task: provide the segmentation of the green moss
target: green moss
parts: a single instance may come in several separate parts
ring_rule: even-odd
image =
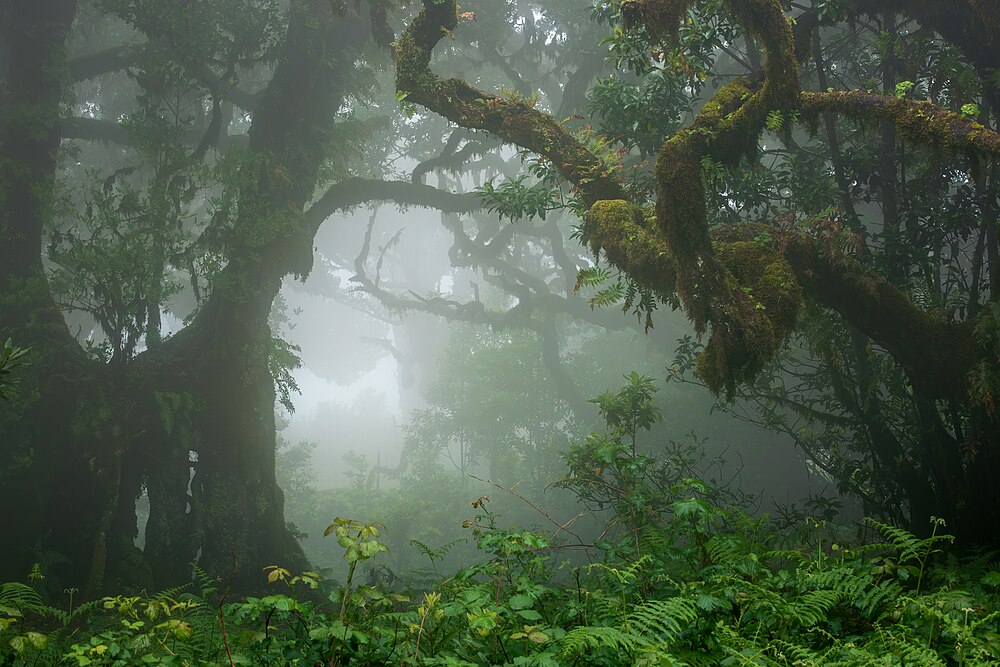
[[[758,241],[742,241],[716,245],[716,254],[721,264],[728,269],[751,298],[754,308],[771,321],[777,337],[784,339],[795,327],[802,300],[802,290],[791,267],[785,258],[772,247]],[[776,347],[769,344],[770,354]],[[768,349],[759,351],[768,354]]]
[[[950,157],[963,153],[986,156],[995,159],[1000,158],[1000,134],[958,114],[928,102],[896,98],[859,91],[841,91],[825,93],[803,93],[801,105],[803,113],[810,119],[816,118],[821,112],[831,111],[843,114],[862,122],[877,123],[886,120],[891,121],[906,140],[916,144],[932,147]]]
[[[675,41],[678,27],[686,15],[688,8],[694,4],[693,0],[623,0],[621,6],[622,17],[626,27],[631,28],[642,26],[656,39],[665,38]]]
[[[657,235],[647,216],[647,211],[626,200],[600,200],[591,207],[585,219],[584,230],[585,240],[598,257],[602,251],[613,264],[627,273],[638,282],[647,286],[662,300],[671,300],[676,289],[676,269],[673,256],[668,247]]]

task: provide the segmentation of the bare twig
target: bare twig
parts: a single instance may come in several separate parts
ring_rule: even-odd
[[[233,561],[234,565],[218,605],[220,623],[223,642],[229,662],[231,667],[235,666],[228,640],[226,624],[223,610],[223,606],[230,592],[231,586],[239,568],[238,558],[234,549],[232,552]]]
[[[512,488],[505,487],[493,481],[481,478],[473,474],[467,472],[466,475],[473,479],[490,485],[500,490],[507,492],[525,503],[557,527],[556,535],[560,531],[564,531],[576,538],[581,545],[585,543],[583,539],[576,533],[567,527],[581,515],[576,516],[566,522],[561,523],[533,502],[517,492]],[[588,561],[590,561],[590,556],[588,551],[587,554]]]

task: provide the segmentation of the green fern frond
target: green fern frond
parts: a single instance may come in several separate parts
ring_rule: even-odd
[[[878,529],[898,553],[898,563],[902,565],[913,561],[922,562],[926,555],[938,551],[932,546],[938,542],[954,540],[953,536],[944,534],[936,534],[926,538],[919,538],[907,530],[877,521],[868,517],[866,521]]]
[[[658,525],[650,524],[642,528],[639,535],[639,544],[641,553],[649,554],[655,557],[660,557],[667,554],[673,546],[673,542],[668,532]]]
[[[835,591],[841,595],[843,601],[849,603],[859,610],[870,621],[878,620],[884,611],[893,606],[903,593],[903,589],[897,581],[890,579],[879,581],[869,573],[858,573],[846,568],[836,568],[831,570],[810,574],[809,583],[813,588]]]
[[[745,542],[736,535],[722,534],[717,534],[712,536],[705,545],[705,549],[709,557],[714,564],[721,565],[738,561],[743,559],[747,554],[747,550]]]
[[[571,659],[605,649],[618,653],[631,655],[647,644],[640,638],[613,627],[581,626],[571,630],[562,638],[560,655],[565,659]]]
[[[615,283],[598,291],[595,295],[588,299],[588,302],[592,308],[611,306],[621,302],[624,298],[625,290],[625,285],[620,281]]]
[[[15,609],[22,613],[26,612],[42,612],[49,609],[37,592],[28,585],[18,582],[0,584],[0,606]]]
[[[830,611],[840,603],[842,598],[841,594],[834,590],[814,590],[801,595],[790,603],[789,611],[793,618],[801,625],[807,627],[818,624],[826,620]]]
[[[888,610],[902,594],[902,587],[895,580],[885,580],[868,588],[860,599],[855,598],[855,606],[869,619],[881,618],[882,610]]]
[[[880,637],[885,652],[899,659],[899,664],[906,665],[918,665],[922,667],[944,667],[947,663],[943,661],[936,651],[926,646],[925,638],[916,637],[909,633],[902,630],[901,626],[894,626],[881,629]]]
[[[578,272],[574,291],[578,291],[581,287],[595,287],[603,284],[611,279],[612,273],[607,268],[599,266],[581,268]]]
[[[823,660],[823,656],[819,653],[807,647],[781,640],[774,640],[772,644],[771,649],[776,659],[790,665],[815,665],[826,664]]]
[[[910,532],[902,528],[877,521],[869,517],[865,520],[878,529],[893,547],[897,551],[899,564],[903,564],[911,560],[918,558],[920,553],[926,548],[926,541],[917,537]]]
[[[169,600],[174,600],[180,597],[183,592],[184,594],[191,585],[190,583],[186,583],[170,588],[166,589],[155,594],[152,599],[160,601],[171,599]]]
[[[661,641],[675,639],[683,629],[695,623],[698,617],[698,607],[694,601],[686,598],[670,598],[665,600],[649,600],[635,607],[627,618],[628,627],[638,634],[654,638]]]
[[[218,589],[219,579],[206,571],[195,563],[191,563],[195,577],[195,581],[200,589],[201,598],[206,600],[212,597]]]

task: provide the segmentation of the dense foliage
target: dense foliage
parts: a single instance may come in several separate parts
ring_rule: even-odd
[[[37,591],[45,573],[36,568],[30,581],[0,586],[0,657],[9,665],[438,665],[442,666],[511,665],[977,665],[1000,660],[1000,574],[994,553],[957,559],[942,552],[951,539],[938,519],[928,539],[872,520],[873,540],[852,546],[826,521],[809,520],[797,538],[775,530],[769,520],[714,501],[723,492],[635,453],[635,435],[658,418],[649,401],[649,379],[634,376],[622,390],[597,398],[608,426],[566,452],[567,472],[563,481],[591,503],[615,507],[598,541],[583,545],[569,524],[547,531],[504,526],[487,496],[473,500],[464,524],[483,559],[423,588],[362,581],[362,571],[379,565],[391,527],[338,518],[326,531],[338,544],[348,571],[334,580],[273,565],[258,574],[270,584],[269,595],[229,601],[229,580],[196,569],[198,582],[154,594],[122,594],[74,605],[75,589],[68,589],[60,605],[45,601]],[[423,549],[432,566],[450,549],[448,544]],[[582,549],[587,559],[570,562],[565,553]]]

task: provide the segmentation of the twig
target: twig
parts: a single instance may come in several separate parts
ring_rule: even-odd
[[[558,528],[556,535],[560,531],[565,531],[577,539],[579,543],[583,544],[584,540],[576,533],[568,528],[569,524],[575,521],[579,516],[574,517],[565,523],[560,523],[549,514],[528,499],[511,488],[505,487],[493,481],[481,478],[473,474],[467,472],[466,475],[478,481],[485,483],[510,494],[524,502]],[[590,559],[590,555],[587,551],[588,562]]]
[[[234,565],[218,605],[222,637],[227,656],[231,667],[235,666],[228,640],[226,624],[223,610],[223,606],[231,588],[232,583],[238,570],[239,565],[236,553],[234,548],[232,554]]]

